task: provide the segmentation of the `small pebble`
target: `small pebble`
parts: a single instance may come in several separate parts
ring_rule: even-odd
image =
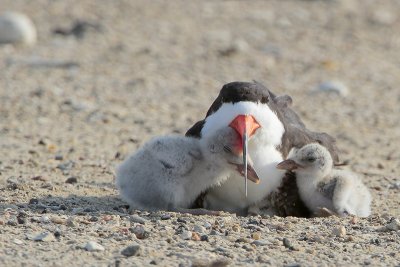
[[[70,177],[66,179],[65,183],[72,184],[74,184],[78,182],[78,179],[75,177]]]
[[[392,231],[396,231],[400,230],[400,220],[398,219],[393,219],[390,223],[385,226],[387,230]]]
[[[42,223],[47,224],[51,222],[51,221],[49,217],[45,215],[46,216],[42,216],[40,220],[41,222]]]
[[[66,161],[68,162],[61,163],[57,165],[57,168],[63,171],[67,171],[72,169],[75,165],[76,164],[72,161]]]
[[[85,215],[84,209],[80,207],[78,208],[73,208],[71,212],[73,213],[71,214],[81,215]]]
[[[63,161],[63,155],[58,154],[55,156],[55,160],[61,161],[62,159]]]
[[[236,224],[232,226],[232,231],[236,232],[240,232],[240,225]]]
[[[291,249],[293,249],[293,245],[291,241],[287,238],[284,238],[283,240],[283,244],[286,248]]]
[[[253,234],[251,235],[254,240],[259,240],[261,237],[261,233],[259,232],[253,232],[255,233],[251,233]]]
[[[17,219],[11,219],[7,221],[7,225],[12,226],[17,226],[18,224]]]
[[[350,223],[355,224],[357,224],[358,220],[358,218],[354,216],[353,216],[350,221]]]
[[[270,245],[271,243],[265,240],[256,240],[250,244],[254,244],[256,246],[263,246]]]
[[[188,240],[192,238],[192,232],[190,231],[185,231],[187,230],[183,231],[180,235],[181,238],[185,240]]]
[[[209,240],[208,235],[202,235],[201,237],[201,241],[205,241],[208,242]]]
[[[242,237],[238,238],[235,242],[250,243],[250,240],[249,239],[244,237]]]
[[[341,82],[339,81],[325,81],[318,85],[317,89],[314,91],[325,92],[330,92],[335,93],[341,96],[346,96],[349,94],[349,90],[347,86]]]
[[[87,251],[103,251],[106,249],[103,246],[93,241],[89,241],[84,247]]]
[[[379,9],[375,9],[372,15],[371,21],[376,24],[383,26],[388,26],[396,22],[397,19],[396,14],[397,13],[394,13],[389,10]]]
[[[310,254],[314,254],[317,252],[313,249],[311,249],[309,248],[305,250],[306,253]]]
[[[23,244],[23,241],[18,239],[14,239],[13,242],[15,244],[19,245]]]
[[[177,217],[177,222],[186,224],[187,222],[187,220],[183,218],[179,217],[178,219]]]
[[[332,232],[333,234],[334,235],[338,237],[344,237],[346,234],[346,230],[344,226],[337,226],[339,227],[335,227]]]
[[[26,224],[27,222],[27,218],[26,217],[18,216],[17,215],[17,220],[18,224]]]
[[[131,245],[123,249],[121,252],[122,255],[128,257],[135,256],[139,256],[141,252],[141,248],[140,245],[136,244],[132,245]]]
[[[211,223],[207,222],[204,222],[203,226],[207,229],[210,229],[212,227]]]
[[[37,36],[36,30],[34,25],[30,19],[26,15],[19,13],[11,12],[7,12],[0,15],[0,44],[3,44],[7,43],[12,44],[19,44],[17,43],[28,45],[32,45],[36,42]]]
[[[242,39],[238,39],[233,41],[227,46],[219,50],[219,54],[222,56],[226,56],[227,57],[231,56],[240,52],[245,52],[249,50],[249,45],[246,41]]]
[[[44,177],[39,175],[40,176],[36,176],[32,177],[32,180],[39,181],[44,181],[48,180]]]
[[[39,202],[39,200],[35,198],[33,198],[29,200],[29,205],[37,205]]]
[[[195,225],[193,228],[193,231],[198,232],[196,233],[202,234],[206,233],[206,231],[205,227],[199,225]]]
[[[242,246],[242,248],[249,252],[255,251],[254,250],[254,248],[253,247],[246,244]]]
[[[398,182],[396,182],[390,185],[389,189],[400,189],[400,181]]]
[[[141,224],[145,224],[146,222],[147,221],[143,218],[137,215],[131,215],[129,218],[131,222],[133,222]]]
[[[210,235],[218,235],[218,232],[215,230],[211,230],[210,233]]]
[[[60,229],[56,229],[55,233],[54,231],[54,235],[57,239],[58,238],[62,235],[62,233]]]
[[[169,214],[164,214],[161,216],[161,220],[167,220],[171,219],[171,215]]]
[[[55,223],[56,224],[66,224],[66,220],[56,216],[52,216],[51,218],[51,222]]]
[[[134,233],[137,238],[140,239],[145,239],[149,237],[150,233],[146,231],[144,227],[141,225],[136,225],[135,227],[128,229],[133,233]]]
[[[48,232],[43,232],[39,234],[34,237],[33,240],[36,241],[48,242],[53,241],[55,240],[55,236],[52,233]]]
[[[77,225],[77,224],[74,219],[73,217],[69,217],[66,222],[66,225],[69,227],[76,227]]]
[[[193,232],[192,235],[191,240],[196,241],[200,241],[201,239],[200,235],[197,233]]]
[[[95,222],[99,221],[99,218],[95,216],[93,216],[89,218],[90,223],[91,222]]]

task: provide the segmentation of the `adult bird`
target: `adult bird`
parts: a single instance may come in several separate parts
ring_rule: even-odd
[[[249,183],[247,196],[242,176],[234,174],[224,183],[207,191],[202,202],[203,206],[208,209],[229,211],[245,215],[249,206],[260,202],[281,185],[285,172],[276,168],[276,164],[286,158],[290,150],[294,147],[300,147],[311,142],[318,142],[327,147],[331,154],[333,159],[338,160],[334,139],[326,134],[309,131],[299,117],[290,107],[292,103],[291,97],[286,95],[277,96],[261,84],[257,82],[232,82],[223,86],[218,96],[212,104],[203,120],[198,121],[187,131],[186,135],[200,139],[205,138],[221,128],[229,125],[237,131],[239,142],[252,159],[254,168],[260,178],[260,184],[256,185]]]

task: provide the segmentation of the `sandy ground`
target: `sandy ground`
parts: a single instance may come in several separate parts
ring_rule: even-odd
[[[1,0],[1,9],[15,10],[28,14],[37,26],[39,41],[34,47],[0,46],[0,266],[139,266],[156,264],[162,266],[226,266],[264,265],[281,266],[372,265],[395,266],[400,264],[400,231],[394,219],[400,217],[399,137],[400,71],[400,3],[396,1],[181,1],[51,1]],[[128,214],[124,203],[119,200],[114,185],[114,167],[152,136],[175,132],[183,134],[194,122],[202,118],[223,84],[232,81],[250,81],[254,79],[261,81],[277,94],[290,94],[294,100],[294,106],[310,129],[327,132],[336,137],[342,160],[349,161],[350,169],[362,175],[373,196],[373,215],[367,219],[337,218],[306,219],[271,217],[202,216],[196,217],[165,212]],[[338,80],[349,88],[348,96],[311,92],[322,81]],[[56,35],[52,33],[56,28],[69,29],[77,19],[90,22],[99,27],[89,27],[82,37]],[[104,250],[88,251],[84,248],[89,240],[100,244]],[[130,253],[120,251],[132,245]]]

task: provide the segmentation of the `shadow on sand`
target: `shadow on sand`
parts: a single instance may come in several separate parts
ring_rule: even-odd
[[[31,199],[29,203],[19,203],[15,205],[25,210],[30,210],[39,213],[50,213],[70,215],[83,215],[93,213],[100,213],[116,215],[127,215],[129,206],[116,196],[85,196],[71,195],[66,197],[51,196],[42,198],[37,198]],[[9,205],[4,205],[0,204],[0,210],[9,207]]]

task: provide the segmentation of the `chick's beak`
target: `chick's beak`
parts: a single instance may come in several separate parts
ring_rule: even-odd
[[[280,169],[284,170],[291,171],[295,170],[299,168],[302,168],[302,166],[294,161],[295,160],[288,159],[281,162],[277,165],[277,168]]]
[[[247,179],[251,181],[256,184],[258,184],[260,183],[260,179],[254,168],[253,168],[251,164],[248,164],[247,167],[247,177],[244,177]],[[245,166],[241,164],[235,164],[238,172],[243,176],[245,176]]]

